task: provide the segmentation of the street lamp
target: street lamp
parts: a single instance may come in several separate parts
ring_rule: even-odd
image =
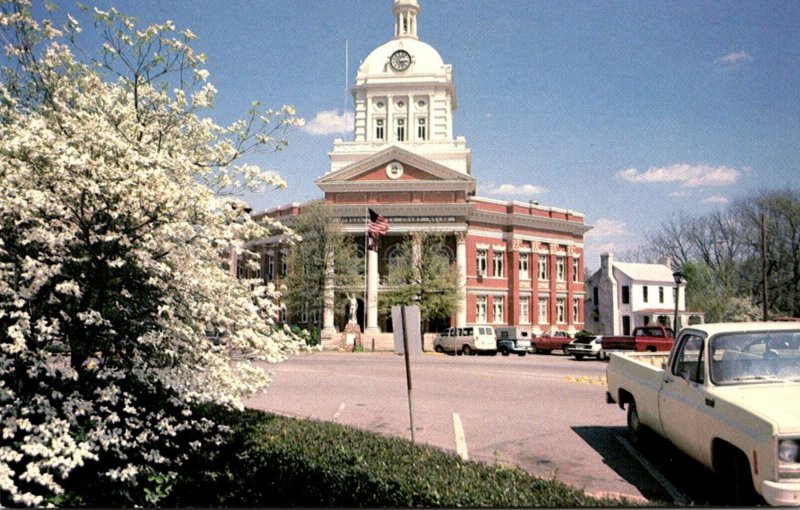
[[[685,282],[685,276],[680,270],[676,270],[673,274],[673,277],[676,284],[675,289],[675,308],[673,326],[674,331],[673,334],[674,338],[677,339],[678,327],[679,294],[680,285]]]

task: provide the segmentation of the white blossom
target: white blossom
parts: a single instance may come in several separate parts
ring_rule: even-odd
[[[301,122],[290,105],[275,111],[262,111],[254,104],[244,121],[221,127],[203,113],[218,94],[200,65],[207,57],[193,52],[188,42],[196,37],[189,29],[178,33],[172,21],[138,28],[135,21],[113,8],[93,11],[94,22],[105,39],[97,63],[80,62],[69,38],[82,30],[76,19],[68,15],[63,35],[52,23],[33,19],[29,1],[1,0],[20,9],[0,9],[0,25],[9,60],[20,59],[6,70],[31,87],[10,87],[0,79],[0,321],[5,337],[0,345],[0,495],[19,505],[39,506],[63,491],[62,483],[77,469],[101,457],[117,461],[103,475],[118,483],[134,486],[156,465],[171,473],[170,466],[179,462],[161,445],[179,440],[188,430],[205,434],[208,441],[219,444],[228,430],[192,413],[194,404],[215,403],[241,409],[242,398],[267,386],[270,375],[250,361],[280,362],[299,349],[299,340],[273,323],[280,292],[272,285],[232,278],[227,267],[230,250],[247,253],[247,242],[270,234],[271,222],[256,224],[232,193],[284,188],[285,182],[274,172],[236,162],[249,151],[282,149],[281,132]],[[199,81],[198,87],[172,90],[160,83],[138,82],[135,95],[122,57],[136,52],[154,66],[178,66],[167,71],[192,73]],[[152,406],[141,388],[162,388],[168,405],[163,409]],[[39,45],[18,44],[12,29],[17,25],[42,39]],[[217,345],[204,335],[209,329],[224,332],[225,344]],[[158,56],[139,51],[157,40]],[[16,393],[20,380],[28,384],[26,393]]]

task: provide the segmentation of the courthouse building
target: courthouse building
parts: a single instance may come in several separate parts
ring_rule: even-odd
[[[431,231],[445,234],[446,249],[460,270],[463,292],[460,309],[450,320],[432,324],[430,329],[478,324],[527,326],[537,335],[561,330],[573,333],[584,328],[584,236],[589,229],[581,213],[532,201],[518,202],[475,197],[476,180],[472,173],[471,152],[464,137],[453,135],[453,117],[458,105],[452,67],[444,62],[438,51],[418,38],[418,16],[421,10],[417,0],[393,0],[394,37],[371,52],[358,69],[352,91],[356,109],[353,141],[334,140],[329,170],[315,181],[324,194],[324,201],[346,231],[364,240],[368,208],[389,219],[389,229],[377,252],[367,249],[366,288],[358,291],[359,320],[367,338],[385,337],[392,330],[390,317],[379,311],[383,279],[400,243],[414,232]],[[275,266],[282,259],[279,248],[268,243],[259,249],[264,252],[264,277],[279,279]],[[335,337],[345,324],[336,324],[335,307],[345,308],[347,303],[336,303],[323,314],[323,339]],[[295,204],[259,213],[281,218],[300,213],[303,205]],[[503,168],[481,168],[483,174],[501,175]]]

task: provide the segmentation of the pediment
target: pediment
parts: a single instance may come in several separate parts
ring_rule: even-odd
[[[343,185],[347,183],[365,185],[400,187],[414,183],[419,186],[421,182],[438,187],[448,183],[458,188],[466,187],[474,191],[475,186],[475,178],[447,167],[439,163],[397,146],[392,146],[380,151],[337,171],[326,174],[315,181],[318,186],[324,190],[335,185]],[[399,172],[392,172],[388,167],[398,162],[402,168]]]

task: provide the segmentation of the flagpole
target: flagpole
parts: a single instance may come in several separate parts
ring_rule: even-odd
[[[364,293],[362,317],[364,325],[364,330],[366,330],[367,324],[367,318],[368,298],[367,294],[368,290],[368,266],[369,248],[368,244],[369,228],[369,212],[368,207],[365,207],[365,230],[364,245],[365,249],[364,254]],[[364,347],[366,347],[366,343],[364,343]]]

